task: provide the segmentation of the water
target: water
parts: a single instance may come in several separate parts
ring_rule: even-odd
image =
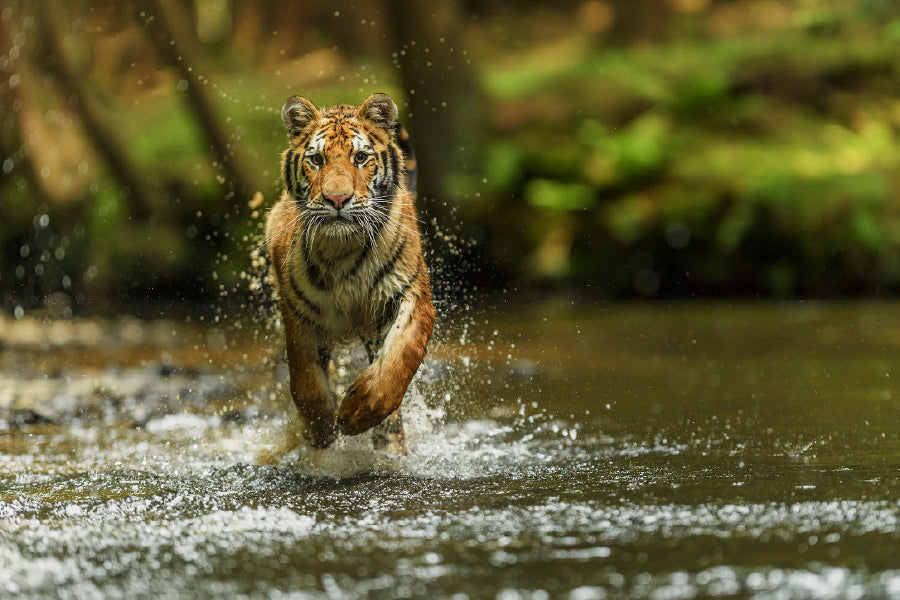
[[[295,448],[273,464],[261,464],[289,429],[277,340],[234,328],[126,320],[56,322],[3,320],[0,333],[0,596],[47,598],[187,597],[308,598],[686,598],[709,597],[808,598],[900,597],[900,386],[900,304],[862,303],[615,305],[585,308],[559,301],[491,312],[459,328],[447,323],[406,406],[409,457],[375,455],[366,440],[346,440],[322,453]]]

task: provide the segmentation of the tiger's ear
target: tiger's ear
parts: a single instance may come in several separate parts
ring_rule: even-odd
[[[376,93],[369,96],[361,106],[359,111],[358,116],[372,121],[382,128],[393,134],[394,130],[394,126],[398,118],[398,109],[395,103],[387,94],[381,93]]]
[[[282,110],[282,119],[288,131],[290,137],[294,137],[300,134],[313,119],[318,119],[320,116],[314,105],[308,99],[298,96],[292,96],[286,100]]]

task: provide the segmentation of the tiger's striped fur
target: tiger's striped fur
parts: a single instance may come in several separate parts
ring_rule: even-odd
[[[434,312],[415,205],[414,161],[406,132],[398,125],[396,104],[386,94],[373,94],[359,107],[343,105],[318,109],[304,97],[289,97],[281,113],[291,141],[282,158],[283,193],[268,217],[266,235],[285,329],[292,399],[307,427],[311,444],[323,448],[333,442],[338,428],[351,436],[378,426],[374,442],[403,453],[403,433],[399,408],[408,386],[423,359],[433,328]],[[339,404],[328,384],[327,371],[333,344],[355,338],[362,339],[372,364],[360,373]]]

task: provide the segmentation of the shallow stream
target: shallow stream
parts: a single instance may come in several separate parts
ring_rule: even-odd
[[[547,302],[467,318],[464,325],[445,325],[405,403],[409,456],[374,454],[367,439],[351,438],[324,452],[295,449],[269,463],[291,427],[279,333],[271,328],[131,319],[50,321],[2,319],[0,327],[0,598],[186,597],[313,598],[683,598],[710,597],[807,598],[900,597],[900,303],[662,304],[583,306],[567,302]]]

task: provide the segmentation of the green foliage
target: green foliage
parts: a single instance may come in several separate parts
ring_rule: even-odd
[[[128,116],[115,124],[123,133],[128,142],[132,158],[140,164],[153,166],[153,172],[165,178],[177,177],[182,174],[197,170],[197,158],[204,153],[203,135],[196,122],[181,104],[180,95],[166,95],[153,102],[147,102],[141,111],[123,111],[115,114]],[[209,175],[207,164],[200,163],[205,171],[198,175],[203,178]],[[134,119],[135,113],[140,117]]]
[[[607,185],[619,184],[651,177],[659,170],[664,167],[668,154],[666,146],[670,142],[669,135],[670,123],[664,116],[653,113],[647,113],[636,119],[620,131],[608,131],[596,121],[586,121],[581,123],[579,129],[579,139],[592,150],[584,165],[583,171],[587,178],[601,184],[605,177],[609,177]]]
[[[524,193],[527,202],[531,205],[540,209],[555,212],[566,212],[586,210],[592,207],[595,203],[594,193],[590,185],[579,183],[566,183],[545,179],[532,179],[527,184]]]
[[[630,261],[651,267],[660,277],[660,293],[764,293],[778,295],[863,292],[893,289],[900,283],[900,131],[900,60],[897,7],[871,3],[796,3],[788,26],[736,36],[679,39],[667,44],[615,49],[569,43],[570,57],[552,66],[558,43],[545,53],[532,49],[523,62],[535,68],[515,69],[504,63],[484,69],[484,86],[514,112],[528,106],[559,106],[559,111],[540,110],[528,126],[489,145],[484,171],[492,181],[487,200],[528,222],[551,222],[554,214],[577,211],[581,216],[569,244],[571,260],[542,263],[559,269],[519,270],[517,276],[601,282],[612,295],[633,295]],[[559,236],[551,226],[527,238],[521,252],[540,258]],[[531,211],[511,211],[520,197]],[[502,236],[507,253],[509,236]]]
[[[674,15],[666,40],[620,46],[568,23],[553,36],[505,44],[476,25],[466,35],[483,93],[482,109],[490,119],[479,148],[466,148],[467,169],[446,173],[445,195],[436,201],[456,206],[465,228],[479,236],[478,250],[507,278],[553,285],[586,285],[614,296],[630,296],[652,288],[635,284],[650,271],[659,278],[659,294],[769,294],[779,296],[900,291],[900,16],[897,3],[886,0],[772,3],[773,22],[758,24],[753,2],[713,3],[695,15]],[[89,271],[100,296],[121,288],[198,287],[207,294],[237,286],[259,235],[260,220],[279,192],[279,156],[286,142],[279,114],[284,97],[299,92],[322,104],[358,100],[376,89],[386,90],[401,102],[405,91],[388,59],[349,59],[335,50],[295,62],[271,58],[262,66],[222,46],[219,56],[204,55],[216,114],[231,146],[258,178],[266,201],[256,219],[248,217],[247,198],[235,197],[171,71],[159,73],[152,92],[108,93],[105,116],[128,148],[132,163],[156,188],[149,217],[137,224],[127,197],[100,164],[90,192],[40,209],[49,213],[58,238],[78,240],[65,254],[66,267],[75,279]],[[40,184],[13,179],[2,184],[3,246],[17,268],[20,245],[31,235]],[[729,10],[736,32],[715,30]],[[536,17],[523,14],[514,28]]]

